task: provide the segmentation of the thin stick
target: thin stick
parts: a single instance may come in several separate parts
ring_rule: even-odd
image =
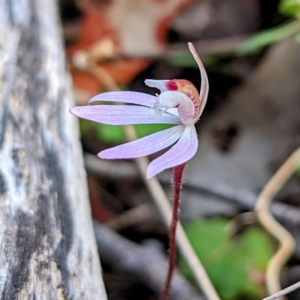
[[[278,299],[280,297],[288,294],[299,288],[300,288],[300,281],[296,283],[278,292],[277,293],[263,299],[261,300],[271,300]]]
[[[176,236],[179,249],[194,275],[196,282],[206,296],[208,300],[221,300],[207,275],[207,274],[201,263],[190,244],[181,224],[178,221]],[[156,177],[149,179],[146,178],[146,172],[148,164],[148,158],[143,157],[135,159],[143,179],[143,180],[154,200],[158,208],[161,213],[166,224],[169,225],[171,221],[172,209],[167,197],[157,178]],[[80,69],[89,72],[105,85],[108,90],[120,90],[109,74],[104,69],[97,65],[86,60],[86,65],[82,64],[80,65]],[[130,125],[125,125],[124,130],[125,134],[128,141],[132,141],[137,139],[137,136],[134,127]]]
[[[216,179],[203,174],[196,177],[186,176],[184,184],[185,188],[197,193],[198,192],[204,192],[216,197],[222,201],[231,202],[241,208],[248,210],[253,210],[257,201],[257,195],[242,189],[238,189]],[[91,154],[85,154],[84,161],[85,159],[85,166],[88,171],[107,177],[121,179],[128,178],[137,180],[141,179],[137,166],[129,162],[119,161],[100,160],[95,156]],[[288,205],[283,203],[276,203],[271,204],[271,211],[275,218],[281,222],[288,224],[291,226],[300,226],[300,209]],[[166,172],[159,175],[158,178],[162,185],[170,185],[169,175]]]
[[[125,229],[129,227],[134,226],[143,222],[151,217],[155,212],[153,205],[152,205],[144,203],[132,208],[113,218],[106,222],[105,223],[106,226],[116,231],[124,230]]]
[[[291,155],[275,174],[263,189],[258,198],[255,210],[258,220],[263,227],[279,241],[279,248],[268,264],[266,272],[266,282],[268,293],[273,294],[281,290],[280,281],[280,273],[283,267],[295,250],[295,242],[291,234],[274,219],[269,210],[271,202],[275,196],[282,187],[293,174],[295,171],[300,160],[300,148]],[[284,300],[283,296],[279,299]]]
[[[183,172],[186,164],[184,164],[177,166],[173,168],[173,188],[172,219],[170,228],[169,239],[169,268],[165,288],[161,296],[160,300],[168,300],[171,286],[172,278],[176,264],[176,232],[177,224],[179,220],[179,212],[180,196],[180,192],[182,181]]]

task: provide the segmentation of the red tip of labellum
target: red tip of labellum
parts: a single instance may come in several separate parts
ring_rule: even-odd
[[[175,80],[170,80],[170,81],[166,83],[166,85],[167,89],[173,91],[171,90],[176,91],[178,90],[178,87]]]

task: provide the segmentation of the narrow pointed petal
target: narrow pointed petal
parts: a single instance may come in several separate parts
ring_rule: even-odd
[[[115,91],[113,92],[108,92],[97,95],[91,99],[90,100],[88,104],[101,101],[108,102],[121,102],[126,103],[137,104],[150,107],[155,101],[155,96],[149,94],[137,92],[127,91]]]
[[[197,134],[194,126],[186,126],[182,135],[178,142],[169,150],[161,156],[151,162],[148,167],[147,172],[147,178],[151,178],[166,169],[182,164],[186,162],[193,157],[196,152],[198,147],[198,143]]]
[[[161,92],[162,93],[168,90],[167,86],[165,85],[171,80],[157,80],[151,79],[147,79],[146,78],[145,83],[147,86],[159,89]]]
[[[112,125],[144,124],[180,124],[180,121],[178,117],[167,113],[163,113],[160,115],[157,114],[154,109],[146,107],[141,106],[127,105],[95,105],[93,106],[80,106],[70,109],[71,113],[81,118],[101,123]]]
[[[189,49],[197,63],[200,70],[201,78],[200,98],[201,103],[200,104],[200,115],[201,115],[203,111],[206,104],[207,99],[209,90],[209,84],[208,80],[207,73],[203,64],[193,44],[189,42],[188,45]]]
[[[139,157],[146,156],[166,148],[174,143],[179,139],[183,132],[185,128],[182,124],[156,133],[155,133],[135,141],[131,142],[102,151],[97,155],[103,159],[126,159]]]

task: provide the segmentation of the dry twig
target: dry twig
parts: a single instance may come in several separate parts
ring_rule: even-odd
[[[132,208],[129,210],[111,219],[105,223],[105,225],[112,229],[116,230],[114,231],[119,231],[129,227],[129,226],[133,226],[143,222],[152,216],[156,211],[152,205],[144,203]]]
[[[258,197],[257,204],[255,210],[258,220],[263,227],[278,240],[280,245],[278,250],[269,262],[266,273],[266,281],[268,293],[273,294],[281,290],[280,283],[280,273],[284,265],[293,253],[295,249],[295,242],[291,234],[276,221],[270,213],[269,209],[272,201],[275,196],[282,187],[293,174],[300,160],[300,148],[294,152],[280,168],[266,185]],[[285,298],[280,297],[281,300]]]
[[[277,299],[282,296],[286,295],[294,291],[299,288],[300,288],[300,281],[296,283],[278,292],[277,293],[263,299],[264,300],[272,300]]]
[[[186,189],[194,190],[197,192],[203,192],[217,197],[221,200],[225,200],[235,204],[240,208],[252,211],[255,208],[257,196],[253,193],[246,190],[235,188],[223,182],[211,177],[202,175],[198,175],[197,177],[186,176],[184,185]],[[130,162],[120,161],[109,161],[99,160],[95,155],[85,154],[85,166],[88,172],[94,173],[106,177],[104,178],[121,179],[134,179],[139,180],[140,178],[138,168]],[[275,218],[284,223],[295,227],[300,226],[300,209],[283,203],[273,203],[271,207],[271,211]],[[164,185],[170,185],[170,180],[168,174],[164,173],[165,174],[159,174],[158,179]]]

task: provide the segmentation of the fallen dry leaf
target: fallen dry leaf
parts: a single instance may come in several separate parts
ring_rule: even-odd
[[[126,0],[128,1],[120,0],[103,1],[91,0],[81,0],[80,7],[84,14],[79,27],[79,38],[76,43],[67,47],[67,55],[71,59],[77,50],[88,50],[95,49],[95,45],[100,45],[108,40],[112,43],[110,57],[121,55],[136,56],[145,56],[160,53],[164,48],[167,38],[167,34],[169,26],[174,17],[186,7],[193,0]],[[129,60],[108,62],[100,64],[118,84],[128,84],[135,76],[149,65],[149,61],[145,59],[131,59]],[[83,72],[73,72],[74,86],[81,90],[86,90],[90,93],[94,94],[98,92],[102,89],[101,83],[91,75]],[[105,49],[103,55],[104,59],[110,56]]]

